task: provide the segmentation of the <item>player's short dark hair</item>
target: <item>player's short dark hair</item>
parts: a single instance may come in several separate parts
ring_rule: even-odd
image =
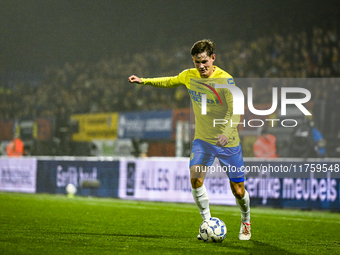
[[[201,53],[206,52],[209,57],[210,57],[214,54],[215,48],[215,43],[213,42],[209,39],[204,39],[197,42],[192,46],[191,51],[191,56],[195,56]]]

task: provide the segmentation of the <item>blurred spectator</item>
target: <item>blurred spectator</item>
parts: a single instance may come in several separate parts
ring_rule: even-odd
[[[21,140],[19,136],[16,136],[7,146],[6,150],[9,157],[20,157],[24,155],[24,144],[22,140]]]
[[[277,158],[276,142],[276,138],[274,135],[270,134],[269,133],[267,129],[263,129],[260,136],[258,137],[253,146],[253,152],[255,157],[264,158]]]
[[[314,150],[315,152],[317,157],[325,157],[326,153],[326,148],[325,150],[326,145],[326,141],[323,137],[320,131],[315,128],[313,120],[312,122],[311,120],[310,125],[312,129],[312,132],[314,144]]]
[[[66,111],[66,108],[62,105],[58,110],[56,117],[56,130],[55,135],[58,140],[59,146],[60,152],[59,150],[59,155],[70,155],[70,149],[71,135],[69,125],[69,121],[70,117]]]
[[[305,118],[303,122],[296,127],[291,138],[290,149],[290,156],[293,157],[311,158],[320,157],[325,157],[326,153],[325,149],[326,143],[320,131],[318,131],[314,125],[314,122],[309,120],[310,119]]]

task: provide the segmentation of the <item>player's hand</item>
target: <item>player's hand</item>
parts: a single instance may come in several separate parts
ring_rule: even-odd
[[[134,75],[133,75],[129,77],[128,80],[130,83],[137,83],[141,84],[142,82],[141,78],[138,77]]]
[[[229,142],[227,137],[224,135],[218,135],[216,139],[217,139],[216,145],[218,146],[222,146],[222,147],[228,144],[228,142]]]

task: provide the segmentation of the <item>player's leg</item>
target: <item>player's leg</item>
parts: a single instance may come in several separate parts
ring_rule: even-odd
[[[190,172],[192,191],[193,198],[198,208],[203,220],[206,220],[211,218],[211,216],[209,206],[209,199],[207,191],[203,182],[205,177],[207,167],[203,165],[194,165],[190,167]]]
[[[191,181],[192,191],[193,198],[198,208],[203,220],[207,220],[211,218],[208,193],[204,184],[204,179],[209,165],[210,167],[214,160],[214,155],[212,155],[211,150],[211,145],[206,142],[202,141],[203,140],[195,139],[193,145],[192,152],[190,158],[190,177]],[[197,235],[198,240],[201,240],[200,235]]]
[[[236,199],[236,202],[241,212],[241,223],[239,235],[239,239],[242,240],[250,240],[251,236],[251,231],[250,210],[250,200],[248,192],[245,190],[244,186],[244,182],[234,183],[236,182],[230,181],[230,185],[233,193]]]
[[[250,200],[248,192],[245,190],[244,186],[244,182],[234,182],[230,180],[230,185],[232,192],[236,198],[236,202],[241,212],[241,225],[240,229],[239,238],[241,240],[249,240],[251,237],[251,231],[250,210]]]
[[[236,199],[236,202],[239,207],[241,211],[241,218],[242,222],[249,223],[250,223],[250,201],[248,192],[245,190],[244,186],[244,182],[236,182],[230,181],[230,185],[232,192],[234,195]]]
[[[239,236],[239,240],[249,240],[251,236],[250,219],[250,202],[249,195],[244,186],[245,176],[243,158],[242,152],[241,145],[235,147],[227,148],[223,148],[223,153],[221,153],[217,156],[219,160],[222,167],[226,166],[228,176],[230,180],[230,185],[233,195],[235,196],[236,202],[241,212],[241,230]]]
[[[198,208],[203,220],[208,220],[212,217],[211,216],[209,205],[209,199],[207,191],[204,184],[204,180],[207,168],[207,166],[201,165],[197,164],[199,165],[192,165],[190,168],[190,177],[192,189],[191,188],[192,192],[193,198]],[[197,238],[198,240],[202,240],[200,234],[198,234]]]
[[[210,219],[211,215],[210,216],[209,201],[208,194],[204,184],[204,179],[209,166],[211,166],[214,161],[215,157],[213,154],[213,150],[212,145],[204,141],[199,139],[194,139],[193,144],[192,151],[190,157],[190,176],[192,188],[192,194],[195,202],[198,208],[203,219],[204,220]]]

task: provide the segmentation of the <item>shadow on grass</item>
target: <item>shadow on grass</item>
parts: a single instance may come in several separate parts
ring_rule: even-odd
[[[249,240],[251,241],[241,241],[244,242],[248,242],[254,245],[252,246],[254,247],[242,247],[243,251],[249,252],[249,254],[278,254],[295,255],[298,253],[294,253],[278,247],[271,245],[267,243],[254,240]],[[240,249],[241,244],[239,242],[236,244],[228,244],[227,246],[234,249]]]

